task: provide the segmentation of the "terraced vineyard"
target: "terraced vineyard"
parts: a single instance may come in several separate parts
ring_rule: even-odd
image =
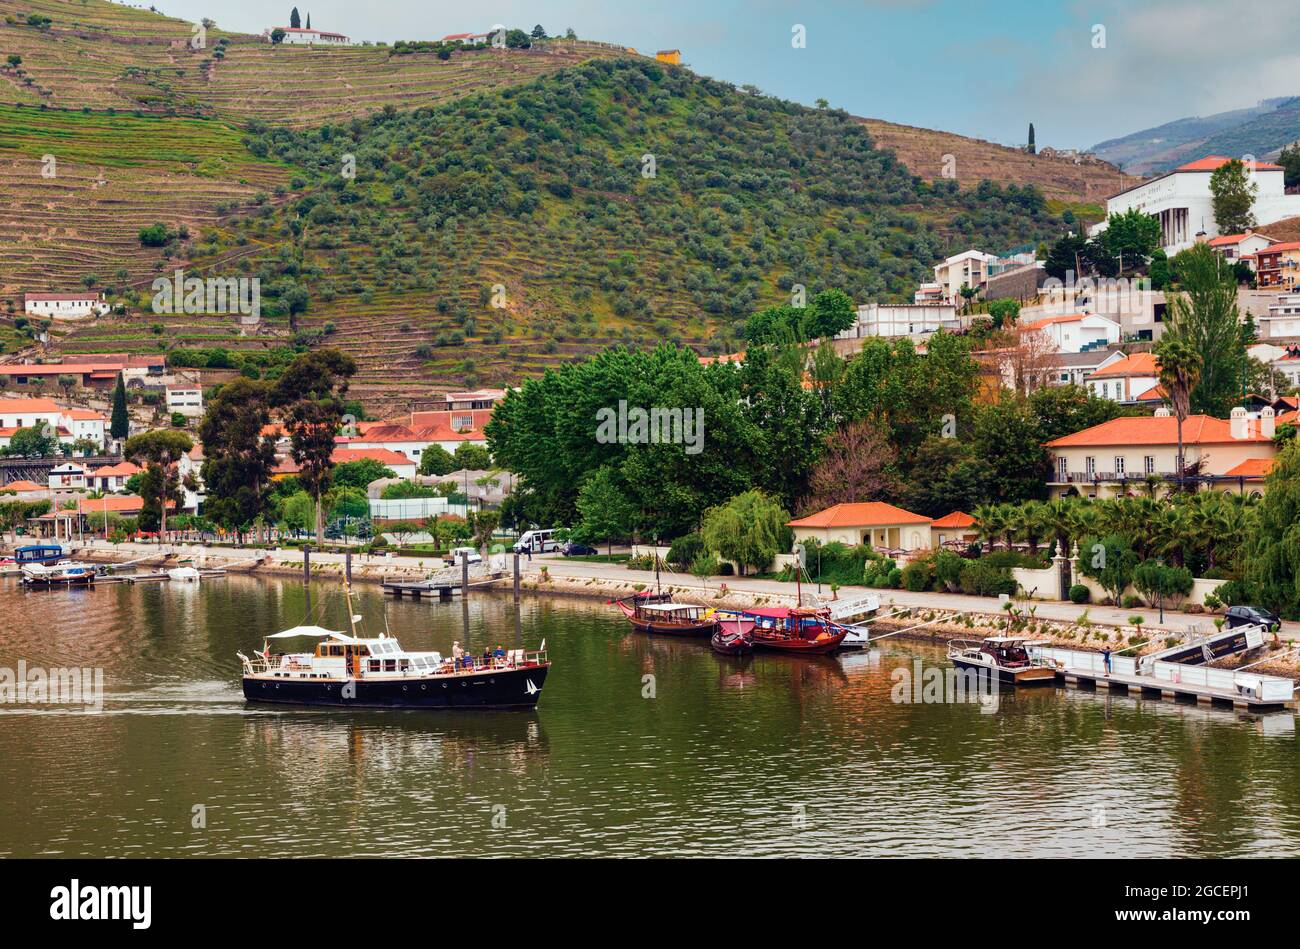
[[[68,112],[0,104],[0,294],[81,286],[84,277],[95,277],[100,285],[142,281],[167,265],[158,249],[141,246],[138,230],[157,221],[197,232],[220,222],[219,209],[251,204],[257,193],[268,193],[289,181],[289,169],[273,160],[255,158],[241,143],[239,132],[221,123],[205,120]]]
[[[255,119],[296,128],[349,119],[390,106],[411,108],[523,83],[586,59],[620,54],[604,44],[553,42],[525,50],[470,50],[454,52],[446,62],[431,52],[401,53],[383,45],[329,49],[269,44],[259,36],[223,32],[218,25],[204,32],[201,48],[193,48],[193,24],[127,6],[95,0],[0,0],[0,53],[21,55],[21,66],[0,68],[0,101],[42,103],[52,107],[135,110],[165,114],[206,115],[241,124]],[[50,18],[49,26],[29,26],[26,19],[33,14]]]
[[[56,331],[52,352],[165,351],[189,360],[223,349],[222,369],[242,359],[280,358],[288,346],[337,345],[359,358],[354,394],[381,410],[427,395],[430,387],[510,383],[617,341],[643,345],[670,338],[713,353],[742,346],[737,329],[755,308],[788,300],[796,285],[842,288],[856,299],[905,299],[933,260],[974,243],[996,250],[1059,233],[1063,207],[1095,195],[1106,172],[975,148],[968,139],[880,125],[885,152],[852,116],[754,95],[599,44],[546,43],[532,49],[404,53],[383,46],[324,50],[278,46],[209,26],[201,49],[191,49],[192,24],[102,0],[0,0],[0,61],[12,51],[23,61],[0,71],[0,297],[34,289],[103,286],[129,312]],[[231,317],[155,316],[140,293],[156,273],[184,265],[189,274],[260,277],[265,307],[258,332],[243,336]],[[916,166],[918,150],[962,146],[963,177],[985,176],[1009,187],[959,189]],[[139,229],[158,221],[172,231],[165,248],[141,246]],[[0,341],[12,349],[13,320],[0,316]],[[339,175],[344,156],[355,156],[356,179]],[[57,173],[41,175],[53,154]]]

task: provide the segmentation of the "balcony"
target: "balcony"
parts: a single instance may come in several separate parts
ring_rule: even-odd
[[[1085,472],[1067,472],[1063,480],[1059,471],[1055,475],[1056,480],[1049,483],[1056,484],[1133,483],[1141,484],[1149,477],[1157,477],[1167,481],[1174,480],[1176,476],[1175,472],[1134,473],[1130,472],[1121,474],[1112,471],[1106,472],[1098,471],[1090,475]]]

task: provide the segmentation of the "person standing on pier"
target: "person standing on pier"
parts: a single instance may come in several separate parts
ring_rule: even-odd
[[[1105,674],[1108,677],[1111,673],[1111,650],[1109,649],[1109,645],[1103,646],[1103,659]]]

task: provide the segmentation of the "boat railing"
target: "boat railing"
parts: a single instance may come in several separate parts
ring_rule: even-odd
[[[420,669],[413,664],[402,670],[386,670],[370,674],[388,677],[399,675],[412,678],[435,674],[444,675],[477,673],[534,667],[549,662],[546,650],[506,650],[505,656],[464,656],[459,659],[445,656],[440,664]],[[312,669],[311,656],[307,656],[306,661],[292,654],[269,654],[255,653],[252,658],[240,652],[236,654],[242,661],[245,675],[265,675],[274,673],[307,671]],[[367,678],[369,658],[360,660],[360,678]]]

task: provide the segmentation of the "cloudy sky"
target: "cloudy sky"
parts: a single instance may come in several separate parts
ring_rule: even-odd
[[[694,71],[809,104],[822,97],[852,113],[1015,144],[1024,142],[1029,121],[1035,122],[1038,145],[1081,147],[1174,119],[1252,105],[1262,98],[1300,94],[1300,3],[1240,7],[1220,0],[885,0],[507,0],[483,3],[437,0],[283,0],[283,11],[261,0],[153,0],[162,12],[192,20],[207,16],[226,29],[259,33],[266,27],[286,24],[294,1],[315,27],[346,33],[358,40],[430,39],[454,32],[483,31],[498,23],[530,29],[538,21],[552,34],[573,26],[580,36],[623,43],[643,51],[678,47]],[[797,24],[806,30],[806,48],[792,48],[792,31]]]

